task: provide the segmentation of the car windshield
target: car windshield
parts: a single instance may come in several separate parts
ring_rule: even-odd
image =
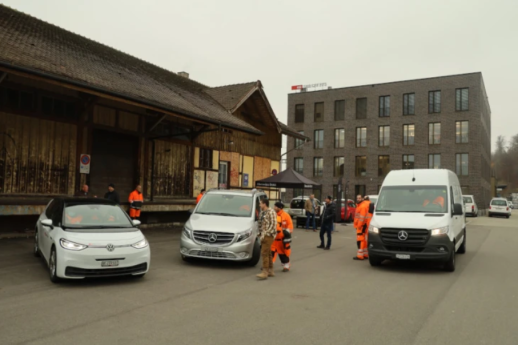
[[[491,203],[491,205],[498,206],[507,206],[507,202],[504,200],[493,200]]]
[[[446,213],[448,209],[448,195],[446,186],[384,186],[376,204],[376,212],[413,212],[436,213]]]
[[[251,217],[253,206],[253,198],[250,196],[246,196],[226,194],[205,194],[196,209],[196,214],[201,214],[225,216],[236,217]]]
[[[67,205],[64,210],[63,223],[65,227],[74,228],[88,228],[92,229],[107,228],[126,228],[133,227],[133,225],[125,212],[118,206],[114,205],[92,204],[82,204],[80,205],[75,204],[71,205]]]
[[[463,197],[463,201],[465,204],[472,203],[473,203],[473,199],[470,197]]]

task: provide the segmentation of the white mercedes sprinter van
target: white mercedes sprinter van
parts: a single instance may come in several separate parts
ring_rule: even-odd
[[[466,228],[461,186],[455,173],[449,170],[422,169],[424,170],[407,170],[391,171],[386,177],[381,188],[375,210],[369,227],[368,242],[369,261],[372,266],[379,266],[385,259],[402,260],[426,260],[444,263],[444,269],[451,272],[455,271],[455,253],[463,254],[466,250]]]

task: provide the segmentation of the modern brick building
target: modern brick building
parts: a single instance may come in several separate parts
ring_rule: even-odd
[[[344,181],[348,181],[347,198],[357,194],[377,194],[385,176],[391,170],[433,168],[449,169],[457,173],[465,194],[474,194],[480,209],[484,209],[491,197],[490,188],[490,173],[491,113],[481,72],[466,74],[307,92],[292,93],[288,97],[288,126],[313,140],[306,143],[289,137],[287,165],[306,176],[323,184],[322,193],[337,196],[337,182],[343,173]],[[299,195],[304,191],[288,191],[287,198]]]

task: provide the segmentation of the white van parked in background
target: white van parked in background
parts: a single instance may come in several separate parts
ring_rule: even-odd
[[[465,208],[465,213],[470,215],[474,217],[478,217],[478,208],[475,202],[474,196],[472,195],[463,195],[464,206]]]
[[[385,259],[406,260],[424,260],[440,262],[444,263],[444,269],[451,272],[455,270],[455,253],[463,254],[466,250],[466,228],[461,187],[456,174],[448,170],[422,169],[424,170],[409,170],[391,171],[385,179],[381,188],[373,217],[369,227],[368,242],[369,261],[372,266],[379,266]]]

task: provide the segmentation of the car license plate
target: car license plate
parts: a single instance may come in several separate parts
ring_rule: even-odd
[[[396,258],[399,259],[403,259],[407,260],[410,259],[410,255],[408,254],[396,254]]]
[[[212,252],[216,252],[220,250],[219,249],[218,247],[206,247],[205,246],[204,251]]]
[[[101,267],[114,267],[119,265],[119,261],[117,260],[111,260],[109,261],[101,261]]]

